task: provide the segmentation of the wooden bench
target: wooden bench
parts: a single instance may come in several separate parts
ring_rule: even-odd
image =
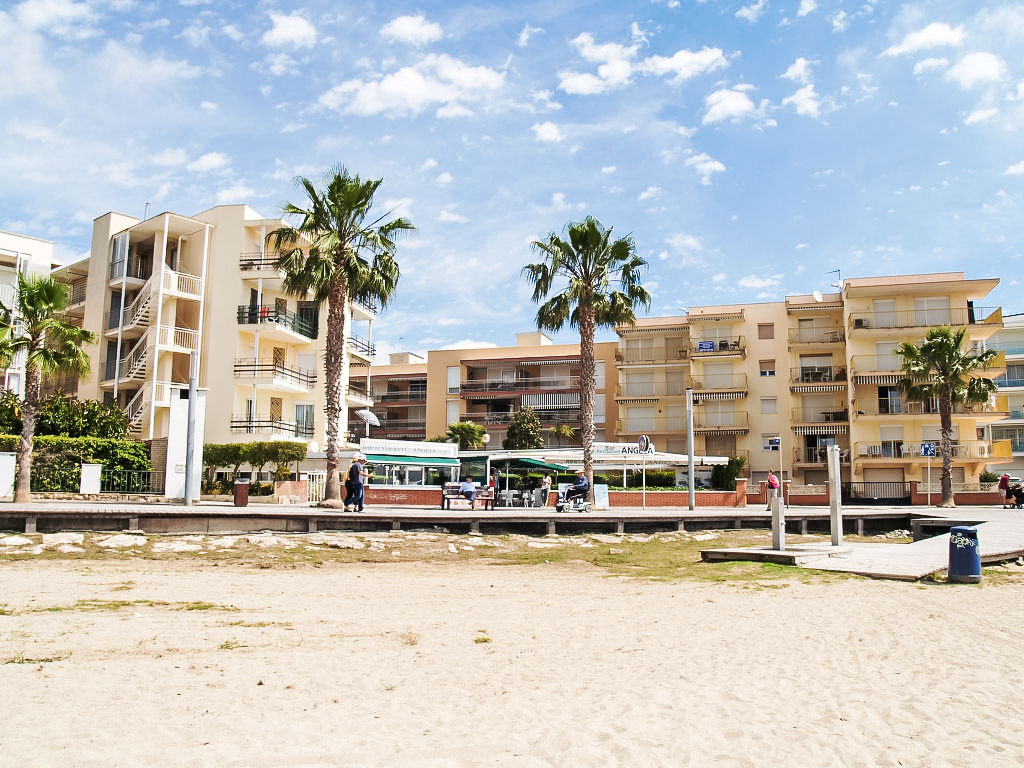
[[[460,483],[446,483],[442,490],[441,509],[470,509],[471,505],[469,500],[460,494]],[[478,488],[476,501],[485,510],[489,508],[494,510],[494,493],[492,488]]]

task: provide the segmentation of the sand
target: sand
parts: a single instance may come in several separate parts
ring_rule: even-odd
[[[19,662],[0,665],[0,764],[15,766],[490,766],[923,766],[1024,766],[1024,592],[1017,582],[973,587],[844,580],[828,583],[655,583],[607,577],[595,569],[575,565],[497,566],[478,563],[331,564],[292,570],[205,566],[187,562],[23,562],[2,564],[0,600],[12,615],[0,615],[0,660]],[[43,611],[82,600],[130,601],[124,606],[92,604],[93,610]]]

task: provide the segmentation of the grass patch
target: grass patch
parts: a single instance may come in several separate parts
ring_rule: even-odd
[[[234,640],[228,640],[221,643],[218,647],[218,649],[223,650],[233,650],[239,648],[246,647],[245,645]]]
[[[218,625],[225,627],[230,626],[248,628],[261,628],[272,627],[293,628],[292,622],[249,622],[240,620],[229,622],[223,622]]]
[[[54,655],[56,656],[33,658],[35,657],[26,657],[23,652],[3,661],[3,664],[37,664],[50,663],[62,660],[71,655],[69,653]]]
[[[13,609],[10,609],[7,604],[0,604],[0,616],[9,616],[14,615]]]
[[[203,601],[193,601],[184,603],[180,605],[179,610],[194,611],[238,611],[238,607],[215,604]]]
[[[134,588],[135,582],[131,580],[120,583],[113,587],[111,591],[128,591]]]
[[[60,605],[28,609],[27,613],[80,611],[87,612],[116,612],[125,608],[144,607],[161,607],[173,610],[212,610],[229,612],[240,610],[236,607],[203,602],[181,602],[177,603],[145,599],[131,600],[111,600],[83,599],[69,605]]]
[[[491,643],[493,639],[485,635],[481,635],[474,638],[474,644],[484,644]]]

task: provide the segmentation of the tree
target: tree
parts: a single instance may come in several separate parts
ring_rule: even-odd
[[[235,444],[222,444],[206,443],[203,447],[203,473],[205,484],[208,488],[213,484],[216,471],[219,467],[230,466],[237,452],[234,448]]]
[[[584,470],[593,489],[593,462],[595,375],[594,340],[596,329],[634,323],[636,307],[650,307],[650,295],[640,284],[640,272],[648,263],[637,255],[634,241],[629,236],[612,240],[612,228],[606,228],[592,216],[583,221],[567,223],[565,230],[567,240],[551,232],[545,240],[533,242],[534,251],[543,257],[543,261],[526,265],[522,271],[533,286],[533,300],[540,303],[535,320],[539,329],[556,331],[568,324],[579,331],[581,360],[580,390]]]
[[[447,442],[457,442],[461,449],[467,450],[482,447],[483,443],[483,438],[486,433],[485,428],[470,421],[465,422],[455,422],[448,425]]]
[[[987,350],[975,355],[962,348],[967,329],[952,330],[948,325],[929,329],[921,347],[908,343],[899,344],[896,351],[902,358],[904,377],[899,383],[900,390],[909,400],[924,401],[933,398],[937,399],[940,421],[940,440],[939,453],[942,459],[941,490],[942,498],[940,507],[955,507],[952,489],[952,412],[955,404],[986,404],[999,387],[992,381],[972,374],[988,365],[997,354],[996,350]]]
[[[266,465],[274,460],[276,453],[275,446],[275,442],[256,441],[248,444],[247,459],[251,466],[254,474],[253,481],[258,482],[260,473],[262,473]]]
[[[549,431],[551,435],[557,442],[558,447],[561,448],[563,440],[572,441],[576,439],[577,435],[576,431],[571,425],[563,423],[551,427]]]
[[[293,462],[296,463],[296,477],[298,477],[298,463],[306,459],[308,447],[305,443],[288,441],[275,441],[270,444],[274,446],[273,456],[272,460],[275,464],[276,470],[275,475],[280,479],[284,474],[289,474],[288,465]]]
[[[30,278],[20,273],[13,307],[0,306],[0,361],[8,367],[16,355],[24,358],[25,374],[25,396],[21,414],[22,428],[17,453],[18,466],[14,502],[27,502],[31,499],[30,480],[36,413],[40,399],[41,376],[67,373],[88,376],[90,360],[81,347],[94,341],[94,333],[63,321],[63,314],[69,302],[67,286],[47,277]]]
[[[533,408],[525,405],[521,410],[512,415],[509,421],[507,436],[503,443],[504,449],[529,449],[542,448],[544,444],[540,420]]]
[[[267,239],[280,252],[278,267],[284,271],[283,288],[288,293],[305,298],[311,296],[318,306],[327,303],[325,370],[326,463],[327,473],[325,500],[336,505],[342,499],[338,472],[339,432],[343,401],[341,389],[345,350],[345,312],[350,299],[387,305],[394,294],[400,275],[398,263],[394,258],[397,237],[415,228],[406,218],[390,218],[392,210],[371,218],[372,199],[383,179],[363,180],[339,165],[324,176],[322,190],[308,179],[300,176],[296,181],[306,194],[305,207],[287,202],[283,209],[283,215],[298,217],[298,225],[281,227],[270,233]]]

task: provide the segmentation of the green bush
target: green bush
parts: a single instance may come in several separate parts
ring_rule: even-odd
[[[37,409],[34,436],[90,437],[112,439],[126,439],[128,431],[128,423],[124,412],[116,405],[103,403],[96,400],[79,400],[75,397],[56,392],[40,401]],[[0,434],[19,435],[22,429],[21,412],[24,402],[14,392],[4,391],[0,396]]]
[[[745,457],[731,457],[726,465],[717,465],[712,468],[711,477],[712,487],[716,490],[736,491],[736,479],[742,474],[746,461]]]
[[[998,482],[1000,478],[1000,475],[994,472],[986,471],[982,471],[979,476],[979,483],[987,483]]]
[[[113,470],[152,471],[148,445],[138,441],[85,437],[39,436],[34,439],[31,490],[39,492],[77,492],[80,487],[82,463],[102,464],[104,471]],[[0,434],[0,451],[16,452],[20,437]]]

